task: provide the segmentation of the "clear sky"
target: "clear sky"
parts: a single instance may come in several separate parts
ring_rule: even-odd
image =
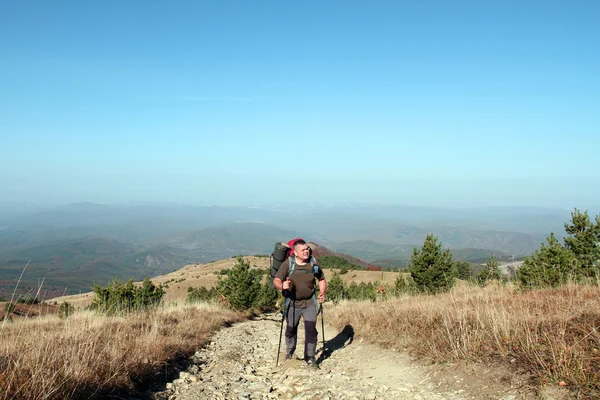
[[[430,205],[524,205],[578,207],[600,204],[600,0],[492,1],[356,1],[310,0],[80,1],[42,0],[0,2],[0,200],[46,203],[89,201],[106,203],[150,200],[195,203],[266,203],[275,201],[372,202]]]

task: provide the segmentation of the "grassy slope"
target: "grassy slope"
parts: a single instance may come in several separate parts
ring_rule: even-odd
[[[600,323],[600,287],[570,285],[555,289],[521,292],[512,286],[504,287],[494,285],[484,288],[460,284],[450,293],[433,296],[408,296],[375,303],[343,302],[327,311],[329,321],[339,329],[351,324],[357,337],[391,348],[407,350],[416,357],[425,357],[440,362],[497,360],[533,373],[541,383],[562,383],[579,392],[580,398],[597,398],[600,393],[600,332],[596,329]]]
[[[33,319],[21,319],[0,328],[0,399],[78,399],[116,397],[130,397],[147,385],[164,377],[167,366],[179,357],[189,357],[206,341],[211,332],[225,324],[241,320],[244,315],[216,306],[198,305],[161,308],[148,314],[130,315],[126,317],[102,317],[87,312],[74,314],[67,320],[60,320],[56,315]]]

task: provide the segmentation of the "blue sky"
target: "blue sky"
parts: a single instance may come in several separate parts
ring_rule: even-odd
[[[600,205],[600,174],[597,159],[600,131],[600,2],[589,0],[551,1],[213,1],[57,1],[3,2],[0,6],[0,144],[0,200],[46,203],[89,201],[101,202],[170,201],[193,203],[257,204],[282,201],[371,202],[430,205],[529,205],[574,208]]]

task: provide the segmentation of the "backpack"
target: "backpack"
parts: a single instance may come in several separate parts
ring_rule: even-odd
[[[299,240],[304,240],[301,238],[296,238],[286,242],[277,242],[273,251],[270,256],[270,279],[269,283],[272,288],[273,286],[273,281],[280,267],[285,260],[289,258],[290,265],[288,271],[288,277],[294,272],[296,264],[295,263],[295,256],[293,250],[294,244]],[[318,266],[317,266],[315,258],[313,256],[312,250],[309,246],[310,262],[313,267],[313,273],[316,274]]]

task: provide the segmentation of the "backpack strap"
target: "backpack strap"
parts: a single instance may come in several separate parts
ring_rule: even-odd
[[[295,257],[296,256],[292,255],[289,258],[289,266],[288,270],[287,279],[294,271],[296,266]]]
[[[286,277],[287,279],[295,270],[296,264],[294,255],[289,256],[289,264],[288,273]],[[311,256],[309,261],[311,265],[312,269],[311,271],[316,278],[316,276],[318,271],[315,270],[315,266],[319,266],[316,263],[316,259],[312,256]],[[302,271],[307,273],[310,271]]]

